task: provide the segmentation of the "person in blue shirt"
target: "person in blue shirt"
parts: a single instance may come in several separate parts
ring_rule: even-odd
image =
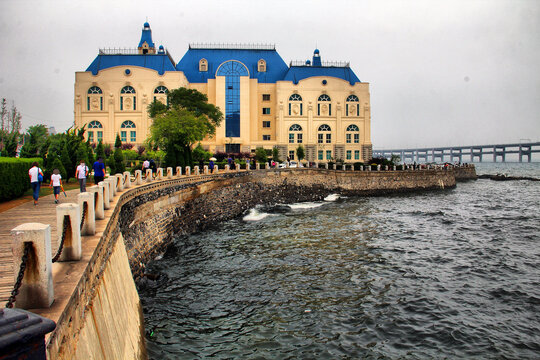
[[[100,182],[104,180],[105,172],[105,166],[102,158],[100,158],[93,164],[94,176],[94,182],[96,185]]]

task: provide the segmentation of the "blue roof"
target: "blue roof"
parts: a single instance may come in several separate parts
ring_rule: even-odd
[[[190,83],[206,83],[208,79],[215,79],[215,75],[218,68],[222,63],[231,60],[235,60],[244,64],[248,68],[251,79],[258,79],[258,83],[274,83],[283,79],[288,70],[288,67],[276,50],[229,49],[194,49],[190,48],[177,65],[176,69],[183,72]],[[204,72],[199,72],[199,61],[204,58],[208,63],[208,71]],[[263,58],[266,62],[266,72],[258,72],[258,61]]]
[[[339,78],[348,81],[352,86],[357,82],[361,82],[358,78],[354,73],[350,67],[333,67],[305,66],[291,66],[289,70],[284,77],[283,80],[287,81],[291,81],[295,84],[304,79],[311,77],[319,76]]]
[[[137,66],[155,70],[161,75],[166,71],[175,71],[174,63],[167,54],[141,54],[137,55],[98,55],[88,68],[85,71],[91,71],[93,75],[97,75],[100,70],[102,70],[118,66]]]

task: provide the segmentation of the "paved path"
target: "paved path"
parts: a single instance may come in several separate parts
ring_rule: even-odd
[[[11,230],[20,224],[32,222],[47,224],[51,224],[51,237],[52,257],[56,253],[58,246],[56,226],[56,205],[54,202],[54,194],[39,198],[39,204],[34,207],[33,200],[1,213],[0,214],[0,306],[4,307],[8,299],[13,288],[14,280],[14,275],[12,249],[12,241]],[[77,203],[77,196],[80,190],[68,190],[66,198],[62,192],[60,198],[60,203]]]

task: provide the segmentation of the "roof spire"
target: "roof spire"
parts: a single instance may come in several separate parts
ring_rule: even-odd
[[[321,60],[318,47],[314,51],[313,57],[312,66],[321,66]]]
[[[138,46],[139,54],[155,54],[155,47],[154,43],[152,39],[152,34],[150,26],[148,22],[145,22],[143,26],[141,37],[141,39]]]

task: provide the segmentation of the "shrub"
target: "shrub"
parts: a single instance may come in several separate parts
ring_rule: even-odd
[[[38,162],[43,171],[43,158],[12,158],[0,157],[0,172],[2,175],[2,180],[0,183],[0,201],[7,201],[22,196],[26,190],[30,188],[30,181],[28,171],[31,167],[31,165],[34,161]]]

